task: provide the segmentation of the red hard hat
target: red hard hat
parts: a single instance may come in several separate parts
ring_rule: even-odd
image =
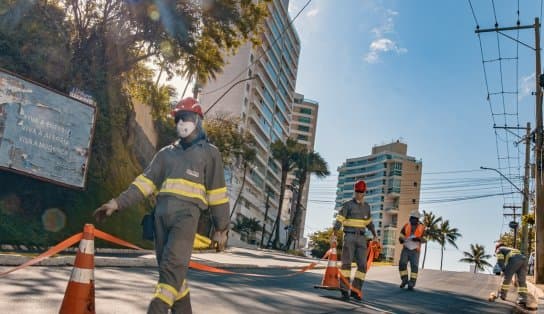
[[[202,109],[200,105],[197,100],[191,97],[187,97],[178,102],[178,103],[172,111],[171,114],[172,117],[175,117],[176,113],[180,111],[187,111],[196,113],[202,118],[203,118],[203,114]]]
[[[365,181],[361,180],[359,180],[354,184],[354,188],[355,192],[359,192],[364,193],[366,190],[366,185]]]

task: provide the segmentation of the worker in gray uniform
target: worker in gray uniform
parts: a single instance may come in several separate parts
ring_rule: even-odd
[[[356,289],[361,290],[366,275],[367,259],[367,238],[365,234],[366,229],[370,230],[375,240],[377,240],[376,232],[372,221],[370,208],[369,204],[363,201],[366,190],[366,184],[363,180],[359,180],[354,184],[355,195],[353,199],[343,204],[342,208],[336,216],[336,222],[333,229],[335,233],[343,227],[344,236],[341,260],[342,264],[341,269],[341,274],[349,280],[351,273],[351,265],[354,259],[357,265],[357,270],[352,285]],[[350,296],[361,301],[361,297],[353,291],[349,294],[350,289],[341,280],[341,289],[343,298],[348,299]]]
[[[496,248],[495,252],[497,260],[497,263],[503,273],[503,281],[499,293],[499,297],[503,300],[505,300],[510,287],[513,275],[516,274],[518,283],[518,296],[517,303],[523,306],[527,307],[527,292],[528,294],[526,279],[528,268],[528,261],[525,255],[521,254],[519,250],[505,246],[502,242],[496,242]]]
[[[209,209],[216,232],[212,238],[223,247],[229,225],[229,204],[224,176],[224,169],[220,153],[217,148],[209,143],[202,126],[203,113],[200,104],[193,98],[186,98],[179,102],[172,113],[180,139],[173,144],[162,148],[155,156],[144,172],[136,178],[128,188],[117,197],[104,204],[94,212],[94,217],[99,221],[119,210],[129,207],[152,194],[158,193],[155,211],[155,247],[159,270],[159,277],[154,296],[148,308],[149,314],[168,313],[170,308],[172,313],[192,313],[189,292],[186,277],[196,231],[201,211]]]
[[[426,242],[424,236],[425,230],[425,226],[419,221],[420,215],[419,211],[415,210],[410,213],[409,222],[402,227],[399,237],[399,241],[403,246],[399,261],[399,271],[401,279],[400,289],[408,285],[408,290],[413,290],[417,281],[419,260],[421,244]],[[408,276],[407,266],[409,261],[410,265],[410,276]]]

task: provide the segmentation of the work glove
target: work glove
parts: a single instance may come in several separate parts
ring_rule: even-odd
[[[406,241],[402,238],[399,238],[400,245],[401,244],[402,244]]]
[[[119,209],[118,203],[117,203],[115,199],[111,199],[111,200],[104,204],[94,211],[93,215],[98,222],[102,222],[105,218],[110,216]]]
[[[219,252],[224,250],[228,237],[228,230],[223,230],[225,231],[216,231],[211,239],[217,243],[216,251]]]

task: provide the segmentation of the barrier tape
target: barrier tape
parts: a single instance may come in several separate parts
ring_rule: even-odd
[[[72,236],[58,244],[49,250],[43,253],[37,257],[22,264],[10,270],[0,273],[0,277],[1,277],[15,271],[35,264],[53,255],[58,253],[80,241],[83,237],[83,233],[79,233]]]
[[[10,273],[36,264],[45,259],[54,255],[79,242],[83,237],[83,233],[78,233],[61,242],[42,254],[10,270],[0,273],[0,278]],[[297,275],[312,269],[319,263],[317,262],[313,262],[294,273],[283,275],[271,275],[234,272],[206,265],[190,260],[189,267],[193,269],[214,273],[228,274],[249,276],[256,277],[269,277],[267,278],[288,277]],[[143,250],[142,248],[97,229],[94,229],[94,236],[102,239],[106,241],[137,250]],[[328,256],[329,252],[325,255]]]

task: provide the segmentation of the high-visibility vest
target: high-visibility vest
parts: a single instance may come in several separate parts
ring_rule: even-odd
[[[420,223],[419,222],[414,232],[414,236],[419,238],[422,239],[425,229],[424,225]],[[403,227],[404,233],[405,234],[404,237],[401,233],[400,236],[402,238],[409,237],[411,234],[412,229],[410,223],[406,223]],[[419,251],[421,247],[421,242],[419,242],[418,245],[417,250]]]

